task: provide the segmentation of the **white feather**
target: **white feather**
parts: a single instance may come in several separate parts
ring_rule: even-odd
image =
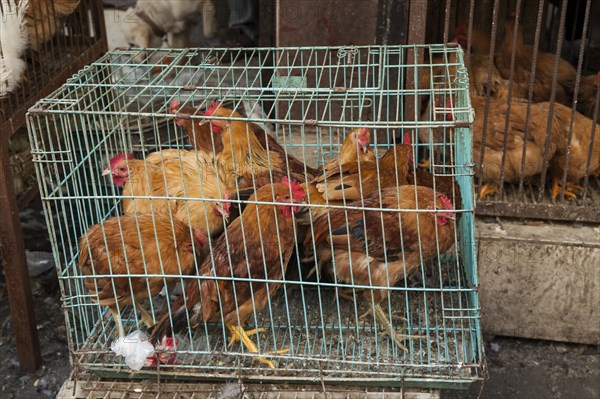
[[[26,69],[27,65],[22,56],[28,45],[28,34],[25,14],[29,4],[29,0],[20,0],[17,5],[15,0],[1,0],[0,19],[0,98],[6,95],[17,87]]]

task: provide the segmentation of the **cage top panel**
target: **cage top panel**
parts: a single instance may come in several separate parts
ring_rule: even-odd
[[[286,104],[290,109],[296,107],[302,111],[263,115],[249,115],[245,120],[258,121],[268,118],[273,122],[335,126],[365,125],[365,120],[373,127],[421,127],[425,124],[452,126],[471,122],[473,118],[469,97],[468,73],[464,65],[462,48],[451,45],[429,45],[425,46],[362,46],[236,49],[215,48],[209,49],[138,49],[116,50],[108,53],[69,79],[64,86],[31,108],[30,115],[68,114],[173,117],[168,106],[173,100],[202,109],[214,101],[231,101],[235,109],[242,109],[244,101],[258,101],[266,110],[265,103]],[[419,104],[427,95],[435,97],[431,120],[420,121],[415,111],[407,111],[409,103]],[[357,120],[344,120],[343,114],[332,110],[338,106],[356,108],[360,111],[370,107],[369,114]],[[432,62],[418,62],[419,56],[428,51]],[[189,117],[206,118],[200,112]]]

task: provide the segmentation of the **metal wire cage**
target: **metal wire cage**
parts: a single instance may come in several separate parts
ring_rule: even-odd
[[[461,386],[481,377],[483,358],[477,291],[470,123],[473,117],[469,97],[469,85],[460,47],[433,45],[429,46],[400,46],[155,50],[140,65],[133,61],[139,49],[111,51],[67,81],[63,87],[29,109],[28,124],[33,154],[60,279],[73,364],[106,375],[211,379],[243,378],[247,380],[353,382],[381,385]],[[204,122],[210,118],[202,113],[173,113],[173,100],[202,110],[215,100],[239,112],[235,120],[260,124],[290,154],[311,167],[320,168],[339,152],[343,138],[356,128],[368,128],[372,133],[371,147],[378,156],[401,141],[407,133],[415,142],[417,128],[446,131],[441,141],[430,140],[426,148],[441,155],[432,167],[432,188],[444,178],[453,178],[459,186],[450,195],[457,218],[449,249],[422,256],[413,274],[386,288],[387,297],[381,304],[394,326],[424,337],[405,342],[408,351],[401,350],[389,337],[382,336],[382,326],[373,316],[359,317],[369,308],[358,292],[370,285],[350,284],[314,276],[308,279],[298,238],[283,278],[221,277],[221,282],[282,284],[261,309],[252,312],[245,326],[260,329],[253,337],[261,355],[273,361],[276,368],[258,367],[257,356],[238,345],[228,346],[228,335],[221,319],[202,322],[193,330],[184,329],[178,336],[177,350],[169,362],[134,373],[123,373],[124,361],[109,349],[118,331],[107,308],[97,303],[98,295],[89,293],[78,264],[81,253],[77,242],[90,226],[121,214],[123,198],[172,199],[169,193],[164,196],[128,196],[100,175],[113,155],[132,151],[139,160],[166,149],[192,149],[192,143],[177,121]],[[239,241],[227,231],[207,241],[209,263],[217,258],[219,241],[227,237],[228,253],[237,244],[252,252],[248,233]],[[199,260],[189,275],[152,274],[142,271],[127,273],[126,278],[171,278],[184,284],[216,278],[198,274]],[[415,114],[405,116],[408,103],[415,107],[424,96],[439,98],[429,120],[419,120]],[[156,320],[174,306],[153,292],[142,304]],[[135,331],[142,316],[134,306],[124,306],[120,311],[125,333]],[[441,56],[444,61],[437,65],[417,63],[418,54],[425,49]],[[427,76],[427,86],[405,90],[407,77]],[[276,224],[265,224],[257,230],[282,238]],[[338,206],[338,210],[379,210],[354,203]],[[424,205],[412,211],[426,218],[437,211]],[[353,290],[354,300],[339,299],[340,289]],[[417,144],[413,144],[412,175],[420,152]],[[305,204],[311,216],[310,233],[317,205]],[[235,204],[262,203],[250,199],[230,200]],[[217,200],[183,196],[184,201]],[[385,212],[364,213],[374,219]],[[436,236],[422,237],[418,239],[436,242]],[[94,278],[116,277],[111,272]],[[258,244],[263,250],[267,243],[261,238]],[[410,210],[392,209],[397,215]],[[135,289],[130,282],[125,291]]]
[[[600,147],[599,132],[600,87],[595,81],[600,69],[600,33],[593,21],[600,17],[600,3],[589,0],[557,1],[553,0],[477,2],[473,0],[430,0],[429,5],[434,11],[428,23],[428,40],[447,42],[456,39],[464,46],[472,86],[485,101],[473,101],[477,119],[474,130],[477,143],[473,162],[481,167],[475,183],[496,185],[497,189],[477,201],[477,214],[482,215],[600,223],[600,182],[598,175]],[[553,131],[559,131],[561,143],[555,151],[551,144]],[[559,186],[576,188],[563,192],[556,190]],[[513,137],[519,137],[519,145],[511,141]],[[535,154],[539,145],[540,155]]]
[[[16,57],[21,59],[24,65],[22,76],[16,76],[10,71],[2,79],[0,91],[0,126],[3,133],[10,136],[25,124],[25,113],[36,101],[54,91],[70,76],[78,70],[95,59],[107,49],[104,29],[102,3],[89,0],[28,0],[23,15],[18,15],[19,10],[16,5],[24,2],[5,0],[0,5],[3,22],[7,24],[13,19],[19,18],[23,20],[22,28],[27,39],[21,54],[6,53],[4,57]],[[17,34],[10,31],[11,36]],[[10,39],[16,41],[16,36]]]

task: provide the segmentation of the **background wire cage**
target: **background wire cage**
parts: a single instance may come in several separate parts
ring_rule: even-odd
[[[241,113],[241,120],[259,123],[290,153],[309,166],[318,167],[338,153],[343,139],[353,128],[369,128],[372,133],[371,147],[380,155],[407,133],[415,143],[417,129],[444,130],[443,141],[421,145],[440,156],[433,170],[435,179],[454,177],[461,190],[450,197],[459,216],[451,250],[422,262],[414,276],[390,288],[385,310],[405,316],[408,334],[425,334],[425,339],[407,341],[408,352],[404,352],[380,335],[381,327],[370,318],[358,319],[365,310],[364,303],[336,299],[337,289],[355,286],[304,278],[299,255],[292,255],[282,286],[263,310],[249,319],[248,326],[266,329],[255,338],[261,353],[275,361],[276,369],[257,368],[256,358],[241,347],[227,347],[228,336],[221,323],[202,323],[198,329],[180,335],[176,359],[170,364],[140,370],[133,377],[159,376],[178,378],[243,378],[247,380],[353,382],[381,385],[461,386],[481,377],[483,354],[477,294],[470,123],[473,117],[468,94],[469,84],[460,47],[435,45],[429,46],[394,46],[157,50],[148,53],[143,63],[134,63],[137,49],[112,51],[68,80],[64,86],[29,109],[28,122],[33,154],[60,279],[73,364],[104,375],[132,375],[109,348],[118,333],[107,309],[91,300],[78,267],[78,240],[88,227],[121,213],[121,192],[101,174],[111,156],[128,151],[141,158],[156,151],[172,148],[191,148],[190,142],[173,117],[200,121],[208,119],[202,114],[175,114],[170,107],[173,100],[202,109],[216,99]],[[431,108],[431,120],[404,119],[405,102],[419,103],[423,96],[440,97],[442,106]],[[134,331],[141,315],[130,305],[120,312],[126,333]],[[429,86],[416,89],[403,89],[408,71],[417,77],[428,74]],[[418,64],[416,54],[425,49],[442,57],[440,65]],[[164,301],[155,296],[143,304],[158,316]],[[176,277],[184,283],[199,278],[193,275]],[[419,161],[418,144],[414,144],[414,163]],[[268,354],[280,348],[289,348],[286,354]],[[420,209],[424,215],[432,210]]]
[[[4,96],[0,96],[0,127],[3,133],[11,135],[24,125],[26,111],[34,104],[36,100],[49,94],[56,89],[72,74],[95,59],[106,50],[106,38],[104,32],[104,19],[101,2],[89,0],[29,0],[25,15],[28,44],[22,55],[26,65],[25,72],[18,80],[17,86],[11,90],[3,87],[2,92],[8,89]],[[3,1],[1,5],[3,14],[8,18],[16,14],[13,1]]]
[[[509,177],[510,160],[504,158],[499,167],[502,171],[501,188],[497,194],[477,201],[477,213],[483,215],[548,219],[599,223],[600,186],[597,155],[599,151],[598,108],[600,89],[594,78],[600,70],[600,31],[594,21],[600,17],[600,4],[591,0],[489,1],[459,0],[430,0],[427,33],[427,42],[449,42],[461,35],[471,76],[477,75],[481,86],[498,86],[486,93],[478,93],[487,98],[500,98],[506,104],[513,104],[504,124],[504,134],[509,133],[511,124],[518,120],[525,111],[528,115],[525,129],[531,138],[532,126],[541,120],[531,112],[533,104],[548,101],[550,105],[544,116],[556,126],[557,102],[573,109],[573,118],[579,120],[581,114],[593,121],[584,131],[568,121],[561,132],[567,143],[560,155],[569,154],[567,166],[555,173],[549,168],[555,155],[546,148],[543,154],[543,170],[532,177],[522,172],[515,178]],[[491,106],[473,107],[483,126],[474,133],[482,138],[481,149],[489,142],[497,104],[492,102]],[[510,19],[514,20],[515,31],[523,32],[523,40],[529,59],[527,65],[523,65],[518,39],[510,46],[502,48]],[[577,197],[559,195],[554,199],[551,194],[551,183],[555,177],[563,185],[576,182],[583,187],[576,192]],[[577,155],[572,143],[582,141],[595,144],[595,149]],[[583,158],[582,172],[573,178],[562,171],[576,168]],[[536,88],[545,84],[550,90],[543,96],[536,96]],[[515,103],[526,102],[527,106],[523,113]],[[479,56],[487,56],[487,61],[469,61]],[[507,142],[497,148],[505,154]],[[492,166],[473,159],[483,168]],[[528,77],[523,85],[523,70]],[[471,77],[472,88],[477,86]],[[530,67],[537,61],[538,68]],[[476,179],[476,183],[485,183],[480,179]],[[567,87],[563,97],[563,86]]]

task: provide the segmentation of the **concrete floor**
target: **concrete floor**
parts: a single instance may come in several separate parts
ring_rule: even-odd
[[[546,341],[527,340],[504,337],[499,337],[486,341],[485,348],[489,379],[482,384],[475,384],[468,392],[458,391],[442,391],[442,399],[468,399],[480,397],[486,399],[519,399],[574,398],[589,399],[600,398],[600,352],[597,346],[569,344]]]

